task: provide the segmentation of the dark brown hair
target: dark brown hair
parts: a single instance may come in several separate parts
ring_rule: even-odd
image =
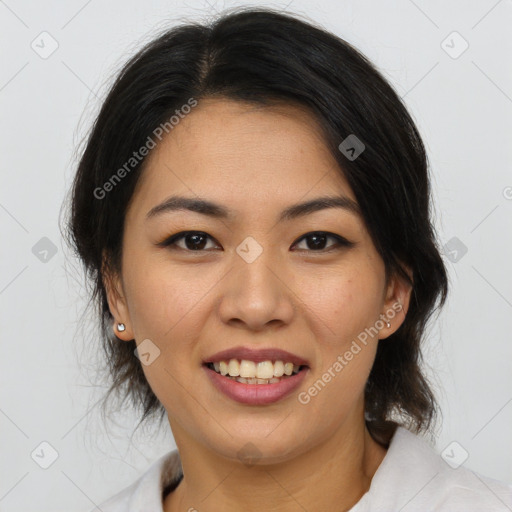
[[[428,320],[437,307],[444,304],[448,289],[447,275],[436,241],[431,218],[431,195],[427,157],[418,131],[399,96],[366,57],[348,43],[307,21],[267,9],[238,9],[206,24],[192,23],[169,29],[154,39],[128,61],[116,78],[91,130],[72,186],[68,238],[84,265],[92,286],[91,303],[98,307],[104,352],[112,382],[104,401],[104,408],[112,392],[124,401],[128,396],[143,415],[139,424],[159,412],[164,419],[166,412],[146,381],[140,362],[134,355],[135,342],[120,342],[112,332],[113,319],[109,311],[102,275],[102,255],[107,255],[104,272],[120,272],[125,211],[144,168],[144,158],[103,199],[96,193],[159,126],[192,98],[220,97],[263,105],[275,102],[300,104],[318,118],[327,144],[354,193],[375,246],[384,262],[388,278],[396,273],[410,282],[404,264],[412,270],[413,286],[409,309],[402,326],[386,340],[379,343],[376,358],[365,391],[366,415],[372,434],[378,439],[393,415],[412,430],[428,430],[436,413],[436,402],[420,368],[421,356],[420,345]],[[350,159],[337,148],[352,133],[366,145],[364,151],[355,159]]]

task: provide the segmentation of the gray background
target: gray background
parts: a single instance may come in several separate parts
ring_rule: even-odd
[[[2,227],[0,297],[2,356],[0,360],[0,511],[9,512],[88,510],[134,481],[155,458],[175,447],[169,428],[155,436],[150,430],[131,435],[137,419],[129,411],[106,430],[96,406],[106,384],[93,380],[99,344],[91,337],[88,320],[79,321],[87,298],[78,266],[64,246],[58,227],[59,211],[76,165],[75,148],[89,128],[114,72],[156,31],[185,19],[206,17],[243,2],[226,3],[210,1],[89,1],[45,2],[0,0],[0,31],[2,62],[0,69],[1,147],[0,223]],[[436,447],[455,462],[497,479],[512,481],[512,305],[511,240],[512,188],[511,158],[512,112],[511,39],[512,5],[511,1],[317,1],[294,0],[290,2],[258,3],[306,15],[356,45],[377,64],[405,100],[425,140],[431,161],[436,208],[435,221],[450,274],[451,292],[447,306],[431,327],[425,349],[426,365],[444,413]],[[59,455],[46,470],[39,466],[52,462],[52,449],[41,442],[48,442]]]

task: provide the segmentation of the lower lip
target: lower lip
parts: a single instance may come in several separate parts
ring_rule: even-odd
[[[293,375],[285,378],[276,383],[270,384],[244,384],[223,376],[203,365],[203,368],[216,388],[230,398],[238,402],[253,405],[264,405],[279,401],[294,391],[301,383],[304,379],[308,370],[304,369]]]

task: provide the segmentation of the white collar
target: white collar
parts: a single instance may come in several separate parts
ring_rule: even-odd
[[[369,489],[348,512],[424,512],[432,510],[452,512],[485,511],[512,511],[512,486],[482,476],[461,466],[457,469],[452,469],[425,440],[402,427],[398,427],[393,435],[386,454],[374,475]],[[172,482],[177,483],[182,477],[182,468],[178,450],[173,450],[158,458],[137,481],[102,504],[100,509],[104,512],[163,512],[163,489]]]

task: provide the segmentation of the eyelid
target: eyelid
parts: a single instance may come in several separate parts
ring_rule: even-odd
[[[155,244],[159,247],[167,248],[172,246],[176,244],[176,242],[182,239],[186,236],[190,234],[199,234],[204,236],[214,241],[219,245],[215,238],[203,231],[193,230],[186,230],[177,233],[173,235],[167,237],[162,241]],[[206,252],[205,250],[197,251],[193,251],[181,248],[176,246],[177,248],[190,253],[195,252],[199,253],[202,252]]]
[[[332,245],[327,249],[323,249],[315,251],[313,250],[304,249],[298,250],[316,254],[325,254],[344,247],[347,248],[357,245],[355,243],[348,240],[340,235],[326,231],[317,230],[315,231],[311,231],[300,236],[292,245],[292,247],[301,242],[310,236],[317,235],[324,235],[328,238],[335,239],[336,243]]]

